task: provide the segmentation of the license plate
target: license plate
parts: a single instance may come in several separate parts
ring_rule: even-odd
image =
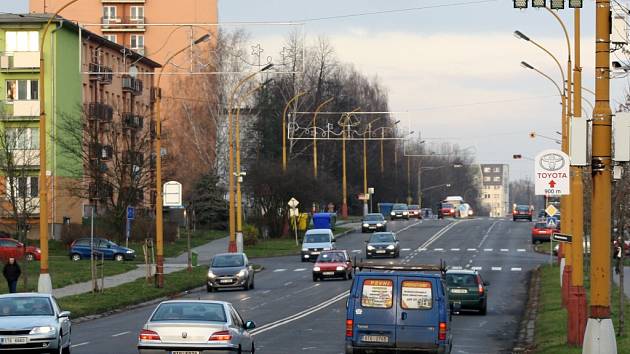
[[[230,279],[222,279],[218,281],[221,283],[232,283],[232,280]]]
[[[313,255],[318,255],[321,253],[318,251],[314,251],[310,253]]]
[[[200,354],[200,352],[198,351],[172,351],[171,354]]]
[[[27,343],[28,340],[27,337],[3,337],[5,338],[0,338],[0,343],[5,344],[20,344]]]
[[[374,226],[369,226],[369,229],[376,229],[376,227]]]
[[[334,272],[330,271],[328,272],[324,272],[321,274],[326,275],[334,275]]]
[[[388,343],[388,336],[368,335],[364,335],[361,340],[364,342],[373,342],[384,343]]]
[[[384,250],[377,250],[376,253],[381,254],[383,254],[387,252]]]
[[[452,294],[453,293],[464,294],[468,293],[468,290],[466,289],[451,289]]]

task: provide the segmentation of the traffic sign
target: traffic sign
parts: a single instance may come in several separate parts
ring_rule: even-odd
[[[370,194],[359,193],[358,196],[358,200],[361,200],[366,201],[370,199]]]
[[[288,203],[288,204],[291,208],[295,208],[297,207],[299,203],[295,198],[291,198]]]
[[[182,184],[176,181],[170,181],[163,184],[163,206],[172,207],[182,207]]]
[[[543,151],[536,156],[535,161],[535,171],[534,175],[535,181],[535,195],[557,196],[570,194],[570,159],[568,155],[560,150],[549,149]]]
[[[546,214],[552,217],[556,215],[558,213],[558,209],[552,204],[550,204],[545,210]]]
[[[135,218],[135,208],[131,206],[128,206],[127,209],[127,219],[130,220],[134,220]]]
[[[557,233],[553,233],[552,238],[554,241],[567,243],[571,243],[572,241],[572,235]]]
[[[558,220],[556,217],[552,216],[548,217],[547,216],[546,222],[546,226],[549,228],[557,228],[558,224]]]

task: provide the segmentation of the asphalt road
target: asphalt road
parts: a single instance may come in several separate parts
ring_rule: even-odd
[[[499,219],[478,218],[458,221],[449,220],[397,221],[390,223],[390,230],[397,231],[402,251],[398,261],[408,263],[431,263],[445,260],[450,267],[474,268],[480,271],[485,280],[490,281],[488,311],[486,316],[470,313],[454,316],[453,327],[454,344],[453,353],[500,353],[509,352],[516,337],[519,323],[527,298],[527,272],[549,258],[532,252],[529,236],[531,223]],[[312,263],[302,263],[298,256],[254,260],[265,267],[265,271],[256,274],[256,289],[248,291],[225,291],[209,294],[204,291],[191,294],[191,298],[214,299],[228,301],[234,304],[246,320],[254,320],[259,328],[254,330],[257,353],[290,354],[304,352],[342,354],[344,346],[345,296],[351,281],[330,280],[313,283],[311,276]],[[115,353],[119,354],[136,353],[137,334],[155,306],[150,306],[75,325],[72,332],[73,353]],[[367,235],[354,233],[338,240],[336,248],[347,249],[351,255],[361,257]],[[201,286],[205,279],[200,279]]]

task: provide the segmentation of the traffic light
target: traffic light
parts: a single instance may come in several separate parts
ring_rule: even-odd
[[[530,132],[529,135],[530,138],[534,138],[536,137],[536,133],[534,132]]]
[[[521,159],[522,157],[522,155],[520,154],[514,154],[513,157],[513,159]]]

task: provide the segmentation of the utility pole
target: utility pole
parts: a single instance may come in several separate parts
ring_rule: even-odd
[[[593,112],[592,131],[592,182],[593,186],[591,220],[592,239],[591,244],[591,269],[590,278],[591,282],[590,315],[587,323],[583,346],[583,354],[613,354],[617,353],[615,334],[611,317],[610,301],[611,289],[611,269],[610,265],[611,251],[610,243],[611,231],[611,187],[612,153],[611,138],[612,112],[610,106],[610,47],[611,13],[610,0],[596,0],[596,45],[595,82],[596,104]]]

